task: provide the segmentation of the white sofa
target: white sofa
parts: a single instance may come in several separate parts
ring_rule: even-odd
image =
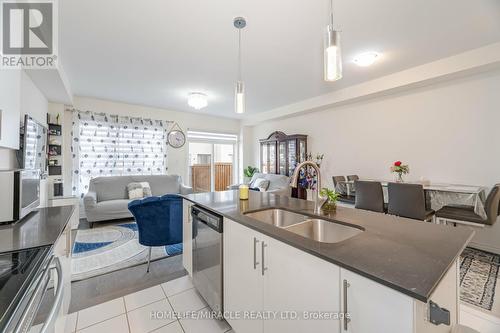
[[[252,184],[256,179],[261,178],[269,180],[270,184],[266,192],[286,196],[291,196],[290,177],[284,175],[274,174],[259,173],[255,173],[252,177],[250,181],[247,185],[251,186],[252,188]],[[230,186],[229,185],[229,189],[237,189],[240,184],[235,184]]]
[[[187,194],[192,193],[192,188],[183,185],[181,177],[176,175],[138,175],[134,176],[122,176],[100,177],[94,178],[90,180],[88,193],[84,197],[84,207],[87,219],[91,226],[95,222],[126,218],[130,218],[133,216],[128,209],[128,203],[132,200],[128,199],[127,185],[133,182],[148,182],[153,196],[159,196],[172,193]]]

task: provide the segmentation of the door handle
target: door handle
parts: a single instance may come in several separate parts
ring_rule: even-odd
[[[351,286],[345,278],[343,281],[343,318],[344,330],[347,331],[348,329],[348,325],[351,320],[347,317],[348,313],[348,299],[347,301],[348,293],[348,288]]]
[[[265,249],[267,246],[263,240],[261,243],[261,263],[262,261],[261,268],[261,273],[263,277],[267,269],[267,267],[265,267]]]
[[[254,271],[259,263],[258,261],[257,263],[257,243],[260,241],[255,238],[254,236],[253,243],[253,255],[254,263],[253,261]]]

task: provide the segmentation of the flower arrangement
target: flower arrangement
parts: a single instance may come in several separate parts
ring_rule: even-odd
[[[409,174],[410,170],[408,165],[403,165],[401,161],[397,161],[391,166],[390,171],[396,175],[397,177],[396,181],[399,182],[403,182],[403,175]]]
[[[301,188],[315,190],[317,182],[316,177],[316,173],[314,169],[307,167],[300,170],[299,177],[299,181],[298,183]],[[324,158],[324,154],[317,153],[315,157],[315,162],[319,168]],[[306,160],[313,161],[313,154],[309,153],[306,157]]]

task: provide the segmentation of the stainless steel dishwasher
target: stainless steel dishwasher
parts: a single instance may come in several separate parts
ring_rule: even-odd
[[[195,287],[213,311],[223,313],[223,263],[222,259],[223,253],[223,241],[222,237],[223,227],[223,217],[196,205],[191,208],[191,212],[193,224],[193,282]]]

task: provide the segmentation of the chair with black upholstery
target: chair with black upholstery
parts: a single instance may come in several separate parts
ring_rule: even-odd
[[[347,195],[347,189],[346,180],[345,176],[333,176],[332,178],[336,193],[340,194],[339,198],[338,196],[338,201],[341,202],[349,204],[355,204],[355,197],[351,195]]]
[[[388,213],[390,214],[417,220],[426,221],[431,221],[434,215],[434,210],[430,209],[427,209],[424,191],[422,185],[418,184],[394,183],[388,183],[388,197],[389,195]]]
[[[436,221],[438,224],[445,223],[459,224],[480,225],[493,225],[500,214],[500,184],[496,184],[492,189],[487,197],[485,205],[486,219],[475,213],[474,206],[461,205],[459,206],[448,205],[443,207],[436,212]]]
[[[370,181],[363,181],[355,180],[355,185],[357,189],[355,199],[355,208],[360,209],[383,213],[385,212],[384,207],[384,198],[382,186],[380,182]]]

